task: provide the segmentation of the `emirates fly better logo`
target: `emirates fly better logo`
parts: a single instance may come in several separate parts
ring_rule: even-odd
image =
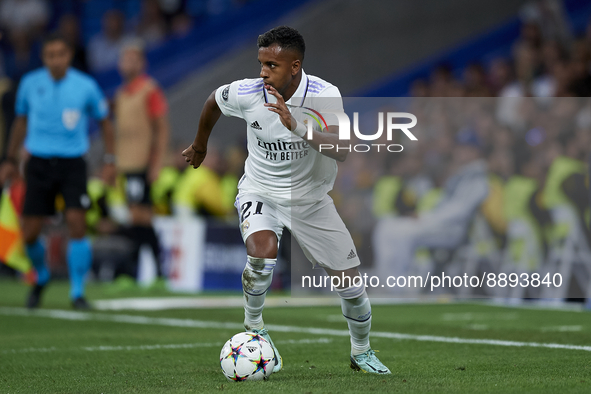
[[[342,150],[360,152],[364,152],[385,150],[389,152],[400,152],[404,149],[402,145],[394,143],[390,143],[393,139],[394,131],[402,131],[406,137],[412,141],[418,141],[409,129],[413,128],[417,124],[417,120],[416,116],[410,113],[400,112],[378,112],[378,130],[373,134],[362,134],[359,127],[359,112],[353,112],[353,133],[359,139],[365,141],[375,141],[382,137],[385,128],[387,143],[369,143],[342,145],[319,144],[319,151],[336,149],[337,151]],[[318,125],[320,130],[329,128],[323,115],[333,115],[338,119],[339,127],[339,140],[344,141],[351,141],[351,123],[347,114],[341,111],[334,111],[324,110],[323,114],[313,109],[306,107],[302,107],[303,114],[307,115],[313,119]],[[307,128],[307,140],[313,139],[313,123],[307,119],[303,121]],[[394,120],[407,119],[411,122],[403,123],[398,123]]]

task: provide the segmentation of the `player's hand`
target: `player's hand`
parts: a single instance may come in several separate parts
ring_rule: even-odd
[[[185,157],[185,161],[187,162],[196,169],[201,165],[207,153],[207,150],[202,151],[198,151],[191,145],[183,151],[181,155]]]
[[[102,171],[101,176],[104,183],[110,186],[115,186],[116,182],[117,172],[115,164],[105,164],[102,169]]]
[[[267,91],[277,99],[277,103],[266,103],[263,105],[271,111],[277,113],[280,117],[281,122],[284,126],[290,130],[292,130],[292,124],[295,129],[295,120],[292,115],[287,106],[282,96],[276,89],[269,85],[265,83],[264,87]]]
[[[16,163],[10,160],[4,160],[0,165],[0,184],[4,185],[6,181],[11,181],[16,176],[18,168],[17,167]]]

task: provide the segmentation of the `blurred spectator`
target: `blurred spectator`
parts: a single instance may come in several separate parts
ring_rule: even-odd
[[[9,31],[20,30],[25,32],[32,37],[39,37],[44,30],[50,17],[50,10],[45,0],[3,0],[0,6],[0,24]]]
[[[413,97],[428,97],[429,95],[429,87],[428,83],[424,80],[422,79],[418,79],[413,82],[411,87],[411,91],[410,95]]]
[[[40,52],[36,45],[31,42],[30,37],[25,30],[16,29],[9,32],[9,40],[11,45],[11,49],[6,55],[6,75],[17,85],[21,78],[25,73],[41,66],[41,60],[38,54]]]
[[[148,244],[157,260],[160,252],[159,242],[152,224],[152,204],[150,188],[152,183],[158,179],[167,148],[169,132],[168,105],[163,92],[155,80],[146,74],[147,62],[145,56],[143,41],[137,40],[127,42],[122,48],[118,65],[121,76],[124,82],[115,95],[115,114],[117,169],[125,179],[125,193],[131,219],[128,233],[137,246],[138,253],[143,244]],[[157,272],[161,275],[159,263]]]
[[[124,43],[129,37],[125,32],[125,17],[119,10],[109,10],[103,15],[102,24],[102,31],[91,39],[88,46],[88,63],[89,67],[92,72],[101,72],[107,70],[116,66],[119,56],[120,51]]]
[[[491,88],[494,95],[499,95],[499,92],[503,90],[508,84],[512,82],[513,78],[513,71],[510,62],[506,59],[501,58],[497,58],[491,62],[489,73],[489,85]]]
[[[220,176],[223,167],[222,158],[217,148],[210,146],[206,157],[201,166],[196,169],[188,168],[184,171],[179,180],[173,195],[173,210],[176,217],[189,217],[195,214],[206,216],[213,216],[222,217],[229,213],[232,207],[227,205],[227,199],[225,199]]]
[[[456,137],[456,145],[450,171],[451,175],[446,181],[442,196],[435,207],[416,218],[398,218],[387,216],[381,219],[375,228],[373,237],[375,258],[374,274],[384,279],[390,275],[407,275],[417,248],[422,247],[453,249],[459,246],[464,240],[475,213],[488,195],[488,185],[486,164],[481,157],[481,144],[475,131],[466,129],[459,132]]]
[[[233,208],[238,189],[238,183],[244,172],[244,163],[248,154],[245,149],[238,146],[232,146],[226,149],[224,156],[223,170],[223,175],[221,179],[221,184],[224,202],[223,203],[229,209],[230,213],[234,212]]]
[[[58,32],[70,45],[74,51],[74,55],[72,63],[72,66],[84,72],[88,72],[86,48],[85,48],[81,41],[80,34],[80,30],[78,18],[72,14],[66,14],[59,19],[58,26]]]
[[[160,11],[164,17],[168,27],[170,31],[172,24],[172,20],[178,15],[185,14],[186,4],[186,0],[157,0]]]
[[[575,59],[571,62],[571,66],[569,70],[572,76],[569,88],[569,92],[576,96],[583,97],[591,97],[591,75],[589,67],[589,60],[584,58],[578,58],[580,59]]]
[[[552,96],[559,97],[565,97],[572,96],[574,92],[570,89],[573,85],[573,76],[571,72],[570,62],[562,60],[555,63],[552,68],[550,76],[548,76],[548,80],[553,86],[552,91]]]
[[[167,156],[165,160],[164,167],[162,168],[158,177],[152,185],[151,190],[151,196],[154,207],[154,213],[157,215],[171,215],[173,212],[173,203],[172,198],[174,191],[179,183],[180,176],[186,168],[187,164],[180,152],[185,148],[186,143],[172,145],[172,149],[167,152]]]
[[[158,44],[164,41],[167,33],[167,23],[161,11],[157,0],[143,0],[140,18],[137,28],[137,35],[145,41],[148,47]]]
[[[482,65],[478,63],[474,63],[465,68],[464,73],[465,95],[468,97],[490,97],[491,93],[486,83],[486,73]]]
[[[430,82],[431,85],[430,94],[431,97],[448,97],[453,79],[451,69],[448,65],[443,64],[436,67],[433,71],[431,75]]]
[[[571,38],[571,31],[566,19],[564,10],[561,1],[557,0],[535,0],[528,3],[520,10],[521,17],[524,22],[524,27],[529,30],[525,34],[531,39],[540,40],[556,40],[563,43],[568,42]],[[534,30],[533,26],[536,26],[535,31]]]
[[[520,37],[514,45],[514,51],[518,51],[521,46],[528,46],[536,50],[540,50],[543,42],[540,26],[534,22],[526,21],[522,24],[521,29]]]
[[[477,63],[470,64],[463,70],[452,70],[448,67],[440,65],[434,68],[429,82],[419,80],[412,83],[409,94],[414,97],[425,97],[428,90],[430,97],[458,97],[462,96],[477,97],[495,96],[515,98],[532,96],[542,98],[539,102],[549,104],[550,100],[544,98],[554,97],[577,96],[586,97],[591,95],[591,21],[587,26],[582,39],[573,42],[571,28],[561,1],[557,0],[535,0],[527,3],[520,12],[522,22],[519,36],[512,46],[512,59],[495,58],[487,65],[488,73]],[[523,126],[518,119],[519,99],[500,100],[498,113],[502,122],[518,129]],[[459,71],[463,71],[463,80],[460,85],[453,77]]]
[[[185,14],[180,14],[175,16],[172,20],[171,25],[171,32],[174,37],[180,38],[184,37],[189,33],[193,26],[193,20],[189,15]]]

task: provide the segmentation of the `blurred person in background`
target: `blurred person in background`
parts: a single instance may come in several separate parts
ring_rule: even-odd
[[[513,78],[513,71],[511,63],[508,59],[501,58],[497,58],[492,61],[489,68],[488,78],[488,82],[494,96],[498,96],[500,91],[501,91],[508,85],[512,82]]]
[[[175,189],[172,197],[174,215],[180,218],[192,216],[196,214],[207,217],[223,217],[229,213],[233,208],[233,200],[229,201],[225,198],[222,183],[222,177],[223,165],[222,158],[218,149],[214,146],[210,145],[208,148],[208,154],[200,167],[194,170],[188,166],[182,174]]]
[[[193,19],[187,14],[180,14],[175,16],[172,20],[171,25],[171,33],[173,37],[178,38],[182,38],[187,36],[191,30],[193,26]]]
[[[542,266],[547,254],[546,234],[551,222],[550,214],[543,205],[543,198],[542,193],[545,180],[545,171],[538,155],[522,150],[516,163],[516,172],[506,181],[503,192],[503,217],[507,223],[507,242],[503,270],[512,270],[519,273],[524,272],[532,272]]]
[[[43,32],[49,20],[50,14],[50,10],[46,1],[42,0],[3,0],[0,5],[0,24],[9,31],[19,30],[23,31],[32,38],[38,38]]]
[[[161,11],[157,0],[144,0],[142,4],[140,17],[138,25],[136,29],[137,34],[146,44],[149,47],[156,45],[163,42],[167,34],[167,25],[166,20]]]
[[[125,16],[118,10],[109,10],[103,15],[102,22],[102,31],[91,39],[88,45],[88,63],[89,67],[92,72],[100,72],[105,71],[116,66],[118,61],[121,50],[125,42],[130,38],[125,32]]]
[[[3,41],[9,41],[10,46],[4,54],[4,63],[6,76],[7,78],[3,87],[5,92],[2,97],[2,108],[5,131],[5,141],[8,141],[9,135],[15,116],[14,111],[17,87],[22,76],[38,67],[42,65],[41,60],[38,55],[39,49],[37,45],[33,43],[25,30],[15,29],[9,32],[7,37],[3,37]]]
[[[248,154],[245,149],[239,146],[232,146],[227,148],[224,157],[224,163],[223,175],[221,179],[221,184],[224,201],[224,205],[229,208],[229,214],[235,214],[236,212],[233,208],[235,199],[238,191],[238,186],[239,180],[244,173],[244,163]]]
[[[20,29],[13,29],[8,34],[8,40],[10,44],[10,49],[6,54],[5,60],[6,74],[13,82],[16,87],[23,75],[32,70],[41,66],[41,61],[38,55],[39,51],[37,44],[33,42],[26,30]]]
[[[65,14],[59,20],[57,30],[59,34],[67,40],[74,51],[74,54],[72,62],[72,66],[84,72],[88,72],[87,57],[86,50],[81,40],[80,33],[80,28],[78,18],[72,14]]]
[[[100,121],[106,149],[104,173],[105,179],[111,183],[115,175],[114,158],[113,130],[109,120],[107,103],[96,82],[88,76],[70,67],[73,52],[66,40],[54,34],[44,41],[42,52],[44,67],[25,75],[19,86],[16,104],[16,119],[13,124],[7,157],[0,167],[0,183],[13,178],[17,172],[22,142],[30,158],[26,164],[25,175],[27,186],[23,215],[22,230],[27,252],[37,272],[37,282],[29,295],[27,306],[33,309],[39,305],[41,294],[51,276],[45,264],[45,248],[39,237],[46,217],[55,214],[56,195],[62,194],[65,204],[65,218],[68,225],[70,238],[68,242],[67,260],[71,284],[70,298],[75,309],[88,309],[89,305],[84,297],[85,277],[90,267],[92,258],[90,241],[86,237],[85,211],[90,205],[87,189],[86,163],[83,157],[89,148],[88,127],[88,118],[92,117]]]
[[[150,186],[159,176],[167,149],[170,127],[168,119],[168,104],[163,92],[155,80],[146,74],[147,63],[142,40],[129,40],[122,48],[118,63],[119,71],[124,81],[123,85],[117,90],[114,100],[114,109],[116,136],[117,170],[123,177],[118,180],[124,185],[126,201],[129,209],[129,236],[137,244],[138,252],[142,244],[149,244],[157,261],[160,257],[159,241],[152,225],[152,206]],[[158,272],[161,277],[160,265],[158,262]]]
[[[556,40],[563,43],[567,43],[572,38],[572,33],[567,20],[562,0],[534,0],[527,3],[520,9],[520,16],[524,24],[522,29],[530,31],[530,37],[536,40],[539,45],[542,40]],[[522,33],[525,37],[527,34]]]
[[[181,175],[186,168],[187,164],[182,157],[178,155],[178,151],[184,149],[185,144],[172,144],[172,148],[168,150],[164,164],[157,179],[151,184],[151,197],[153,205],[153,210],[156,215],[172,215],[173,211],[173,197],[174,191],[178,186]]]
[[[484,67],[479,63],[471,63],[464,71],[464,81],[466,92],[465,91],[467,97],[491,97],[492,95],[490,90],[487,84],[486,77],[486,73]]]
[[[454,81],[451,68],[448,64],[441,64],[435,68],[432,72],[430,76],[430,91],[429,95],[432,97],[448,97]]]
[[[156,0],[158,7],[166,22],[168,30],[170,31],[172,26],[172,22],[174,18],[185,13],[187,0]]]
[[[475,214],[488,195],[488,179],[486,163],[482,158],[481,143],[476,133],[470,129],[465,129],[457,133],[450,172],[451,176],[446,180],[440,199],[435,207],[415,218],[386,216],[379,220],[373,232],[374,256],[374,274],[384,279],[391,275],[407,275],[417,247],[431,247],[453,249],[461,245],[464,239]]]

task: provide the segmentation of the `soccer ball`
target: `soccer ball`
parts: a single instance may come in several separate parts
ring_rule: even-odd
[[[271,375],[275,362],[274,352],[272,347],[266,339],[256,333],[250,332],[242,332],[235,335],[226,342],[221,351],[220,356],[220,363],[223,374],[228,380],[239,381],[254,381],[264,379]]]

